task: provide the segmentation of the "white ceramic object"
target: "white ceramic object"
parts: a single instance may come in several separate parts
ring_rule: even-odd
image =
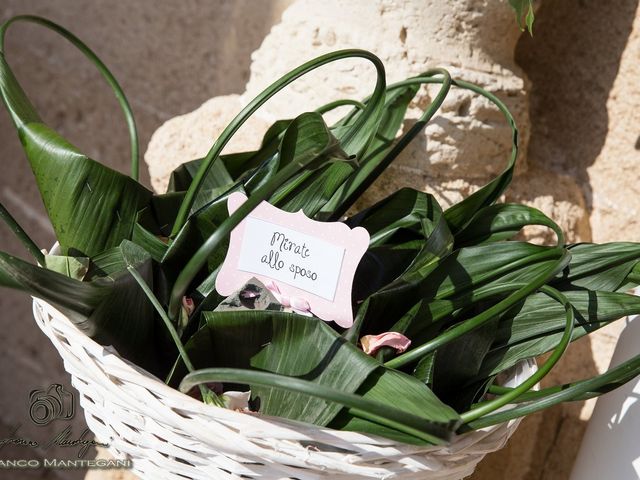
[[[640,377],[599,398],[589,423],[571,475],[571,480],[600,480],[604,479],[627,480],[640,480]],[[610,368],[628,360],[638,353],[640,342],[640,316],[629,317],[627,325],[620,335],[611,363]],[[637,289],[636,294],[640,293]]]

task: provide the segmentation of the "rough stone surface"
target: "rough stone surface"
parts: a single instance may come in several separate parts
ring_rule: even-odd
[[[506,1],[484,2],[476,0],[457,0],[453,2],[401,0],[376,0],[365,2],[330,0],[320,3],[309,0],[299,0],[286,10],[281,23],[275,26],[252,57],[251,74],[243,100],[248,101],[274,80],[302,62],[328,52],[346,48],[361,48],[377,54],[384,63],[389,84],[421,73],[431,68],[441,66],[449,68],[453,76],[481,85],[505,100],[521,128],[521,146],[526,150],[529,129],[526,81],[522,72],[513,59],[513,52],[519,33],[512,28],[513,15]],[[499,172],[504,166],[510,140],[509,129],[501,115],[487,100],[469,92],[454,88],[437,116],[398,163],[449,178],[480,178]],[[375,69],[365,61],[349,59],[327,65],[302,77],[270,101],[264,108],[276,118],[290,117],[338,98],[364,98],[372,91],[375,80]],[[416,96],[416,105],[407,117],[416,119],[438,88],[433,88]]]
[[[636,15],[632,26],[632,30],[621,58],[618,73],[608,97],[605,108],[609,119],[607,136],[601,151],[587,171],[592,189],[592,212],[591,219],[594,241],[603,242],[619,240],[622,235],[629,240],[640,241],[640,183],[638,177],[640,170],[640,90],[637,86],[637,80],[640,76],[640,16]]]
[[[517,48],[517,60],[525,69],[532,82],[531,94],[532,138],[529,159],[544,169],[561,172],[573,177],[583,192],[590,217],[593,240],[597,242],[620,240],[639,241],[640,227],[636,202],[640,188],[637,181],[640,162],[639,121],[640,92],[637,80],[640,69],[637,61],[640,50],[640,23],[637,0],[617,2],[615,10],[603,2],[547,0],[540,9],[534,38],[523,36]]]
[[[175,168],[185,162],[205,156],[212,146],[214,141],[242,108],[238,95],[229,95],[210,99],[194,111],[174,118],[164,123],[152,136],[144,158],[148,166],[153,188],[159,192],[165,192],[170,174]],[[232,153],[259,148],[264,133],[270,124],[258,115],[253,115],[232,138],[225,148],[224,153]]]

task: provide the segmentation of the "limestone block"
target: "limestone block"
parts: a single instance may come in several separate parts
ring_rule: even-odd
[[[284,12],[282,22],[275,26],[252,57],[251,76],[242,99],[246,103],[274,80],[305,61],[328,52],[346,48],[361,48],[374,52],[385,63],[389,84],[438,66],[448,68],[453,76],[481,85],[504,100],[514,115],[521,130],[521,148],[526,151],[529,130],[527,82],[521,70],[512,59],[519,32],[513,26],[513,14],[506,1],[457,0],[453,2],[402,0],[376,0],[364,2],[298,0]],[[483,177],[501,171],[510,148],[510,131],[500,113],[485,99],[471,92],[458,90],[454,87],[441,110],[411,149],[397,161],[401,164],[451,178]],[[375,69],[360,58],[327,65],[299,79],[266,105],[267,112],[278,118],[291,117],[338,98],[348,97],[360,99],[371,93],[375,80]],[[408,118],[416,118],[438,89],[433,87],[418,95]]]
[[[582,192],[573,178],[543,170],[533,169],[526,175],[518,176],[502,197],[501,201],[513,203],[522,203],[538,209],[554,220],[562,229],[568,242],[590,241],[591,235],[587,210]],[[408,187],[431,193],[445,210],[483,186],[491,178],[477,179],[452,179],[441,176],[434,176],[422,170],[399,165],[391,165],[354,205],[352,212],[362,209],[404,187]],[[549,228],[533,226],[525,228],[524,237],[529,241],[539,244],[555,244],[555,235]]]
[[[227,125],[242,108],[237,94],[212,98],[192,112],[173,118],[162,125],[152,136],[145,156],[145,160],[149,168],[152,186],[158,192],[165,192],[171,172],[178,166],[188,161],[204,157]],[[270,124],[258,115],[253,115],[232,138],[223,153],[231,153],[259,148],[264,133]]]

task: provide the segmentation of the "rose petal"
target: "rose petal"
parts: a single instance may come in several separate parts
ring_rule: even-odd
[[[182,305],[186,312],[187,316],[191,315],[195,309],[195,305],[193,299],[189,298],[190,297],[183,296],[182,301]]]
[[[410,346],[411,342],[407,337],[397,332],[386,332],[376,335],[368,335],[361,338],[360,340],[363,350],[366,354],[373,355],[383,346],[388,346],[394,348],[399,353],[403,353]]]

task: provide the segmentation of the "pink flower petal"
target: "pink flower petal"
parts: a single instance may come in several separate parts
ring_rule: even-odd
[[[388,346],[394,348],[399,353],[403,353],[410,346],[411,342],[407,337],[397,332],[387,332],[376,335],[368,335],[361,338],[360,340],[363,350],[366,354],[373,355],[383,346]]]
[[[184,296],[182,299],[182,305],[186,312],[187,316],[191,315],[195,309],[195,305],[193,300],[189,297]]]

